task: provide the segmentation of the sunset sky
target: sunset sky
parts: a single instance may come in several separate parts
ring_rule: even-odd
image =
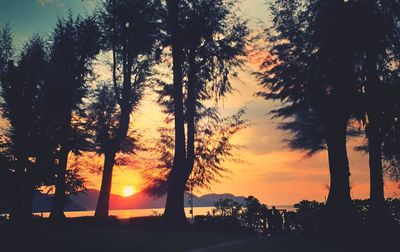
[[[237,91],[227,97],[221,106],[222,115],[229,115],[234,113],[243,106],[247,107],[247,118],[252,123],[251,127],[243,131],[235,139],[235,143],[245,146],[240,152],[240,157],[246,161],[242,163],[227,163],[226,166],[231,169],[232,173],[221,179],[220,183],[214,184],[210,190],[199,190],[196,194],[217,193],[230,193],[243,196],[254,195],[266,204],[291,204],[303,199],[312,199],[323,201],[327,195],[328,191],[326,187],[329,183],[327,153],[323,152],[310,158],[305,158],[304,153],[292,151],[285,146],[285,140],[289,136],[276,129],[279,120],[271,119],[268,112],[277,107],[280,103],[267,102],[253,95],[260,90],[251,72],[257,70],[257,64],[249,63],[245,71],[240,74],[240,80],[235,81],[234,86]],[[50,34],[58,15],[65,16],[71,10],[73,14],[90,14],[96,5],[97,0],[0,0],[0,24],[2,25],[9,21],[13,33],[17,52],[29,37],[36,33],[46,36]],[[366,155],[352,150],[355,145],[355,140],[348,143],[351,172],[352,194],[353,198],[367,198],[369,193],[369,182],[368,159]],[[164,118],[154,100],[154,96],[150,95],[142,103],[140,109],[133,118],[132,125],[148,138],[154,137],[155,129],[162,124]],[[135,167],[116,167],[114,172],[112,193],[123,195],[127,185],[134,191],[138,191],[142,185],[140,170]],[[249,19],[251,26],[255,29],[261,29],[260,22],[268,23],[268,13],[265,0],[243,0],[241,6],[242,15]],[[394,183],[387,181],[385,189],[387,197],[399,196],[399,187]],[[100,176],[88,174],[89,187],[99,188]]]

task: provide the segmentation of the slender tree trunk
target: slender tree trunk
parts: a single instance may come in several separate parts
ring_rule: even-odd
[[[95,213],[95,217],[100,218],[104,218],[108,217],[109,211],[109,205],[110,197],[112,182],[112,178],[113,168],[115,161],[116,152],[113,150],[106,152],[105,151],[105,155],[102,180],[101,184],[101,188]]]
[[[116,138],[110,140],[109,145],[104,153],[105,157],[103,169],[103,174],[98,202],[95,213],[95,217],[102,218],[108,217],[109,211],[109,204],[111,191],[113,167],[114,167],[116,154],[120,150],[120,145],[125,139],[128,131],[130,119],[131,108],[130,104],[130,100],[127,101],[128,97],[125,98],[123,93],[123,104],[121,107],[121,114],[120,114],[118,130]],[[126,89],[125,91],[129,91],[130,94],[130,90]],[[124,81],[128,81],[125,77]]]
[[[383,173],[382,160],[382,142],[380,130],[380,104],[379,99],[380,95],[379,84],[379,80],[377,70],[377,53],[372,50],[372,51],[367,52],[367,86],[366,90],[367,94],[367,107],[368,123],[366,131],[368,139],[370,176],[370,220],[379,220],[384,212],[385,206]]]
[[[10,216],[10,220],[11,222],[16,224],[21,222],[22,220],[23,204],[23,190],[24,182],[23,184],[24,170],[24,166],[23,166],[21,161],[18,161],[18,166],[15,173],[15,186],[13,192],[14,194],[12,198]]]
[[[68,161],[68,157],[70,150],[67,148],[62,148],[60,154],[59,167],[59,171],[56,183],[55,193],[52,211],[51,210],[50,217],[51,219],[56,220],[61,220],[65,219],[65,215],[63,209],[65,203],[66,197],[65,193],[66,189],[66,172]]]
[[[16,149],[17,165],[15,174],[16,178],[15,191],[15,197],[12,204],[12,210],[10,214],[10,218],[11,222],[18,224],[24,223],[28,222],[31,218],[32,213],[33,195],[33,182],[32,171],[30,166],[30,162],[28,156],[28,151],[25,147],[25,142],[27,138],[26,134],[20,134],[24,137],[18,135],[16,139]],[[26,132],[27,130],[23,128],[19,129],[20,132]],[[29,208],[29,204],[31,205]]]
[[[179,15],[179,0],[167,0],[169,24],[171,28],[173,67],[173,90],[174,112],[175,136],[175,145],[173,165],[172,169],[169,175],[168,184],[168,192],[164,216],[167,223],[178,226],[183,224],[186,222],[186,218],[183,206],[183,198],[185,186],[183,182],[185,174],[186,154],[184,124],[183,100],[182,65],[182,48],[180,44],[180,37],[178,17]]]
[[[174,209],[170,221],[182,224],[186,222],[186,219],[184,209],[184,195],[186,187],[186,184],[192,171],[194,166],[195,154],[195,115],[196,89],[195,91],[196,77],[195,54],[193,48],[190,52],[189,67],[188,94],[186,102],[187,114],[186,113],[187,125],[187,155],[184,166],[179,170],[179,174],[175,174],[171,172],[168,188],[170,188],[170,184],[175,186],[171,186],[171,190],[168,190],[168,197],[166,209]],[[177,169],[173,170],[177,172]]]
[[[105,157],[102,182],[98,202],[96,209],[95,216],[99,218],[104,218],[108,217],[110,196],[111,192],[113,167],[114,167],[116,153],[121,150],[121,145],[125,140],[129,129],[130,117],[133,107],[132,100],[135,95],[131,92],[134,90],[132,86],[132,70],[133,60],[129,46],[129,42],[128,38],[125,38],[125,43],[122,49],[122,61],[123,81],[121,97],[119,97],[119,92],[117,87],[116,66],[117,65],[115,48],[113,48],[113,81],[115,88],[116,96],[118,97],[118,101],[121,111],[119,117],[119,122],[116,136],[109,140],[104,154]],[[114,0],[114,5],[117,3]]]

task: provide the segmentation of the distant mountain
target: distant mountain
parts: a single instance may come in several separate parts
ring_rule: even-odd
[[[110,210],[129,209],[138,209],[161,208],[165,207],[166,195],[159,197],[154,197],[143,192],[140,192],[128,197],[111,194],[110,203]],[[69,203],[64,207],[65,211],[74,211],[95,210],[99,193],[98,190],[90,189],[86,191],[78,193],[69,197]],[[193,202],[195,207],[206,207],[213,206],[214,203],[220,199],[229,198],[234,200],[240,203],[244,202],[245,197],[241,196],[235,196],[231,194],[207,194],[199,197],[195,195],[193,197]],[[35,195],[34,208],[34,212],[46,212],[51,210],[52,202],[52,195],[38,193]],[[185,201],[184,199],[185,206],[189,206],[189,195],[185,193]]]
[[[52,206],[52,201],[53,195],[44,194],[37,192],[34,196],[33,208],[33,212],[48,212],[51,210]],[[70,201],[68,203],[64,208],[65,211],[84,211],[87,209],[75,201],[68,200]]]

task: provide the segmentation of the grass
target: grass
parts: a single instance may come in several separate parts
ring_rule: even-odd
[[[381,235],[373,235],[368,229],[360,229],[356,232],[348,232],[344,234],[330,234],[329,239],[316,235],[305,235],[301,236],[285,235],[270,238],[256,239],[254,234],[234,232],[212,231],[202,231],[192,227],[182,231],[172,231],[160,227],[160,220],[156,218],[140,218],[124,222],[114,221],[103,223],[96,222],[92,219],[81,218],[73,220],[66,224],[59,226],[44,221],[40,221],[27,227],[0,227],[0,251],[11,252],[27,251],[86,252],[126,252],[131,251],[148,252],[178,252],[196,248],[200,248],[234,241],[250,239],[248,241],[237,244],[224,246],[217,249],[206,251],[217,252],[340,252],[398,251],[400,238],[400,234],[397,229],[380,232],[373,232]]]
[[[304,237],[293,237],[269,238],[246,242],[232,246],[226,246],[226,247],[213,250],[208,250],[208,252],[289,252],[380,252],[398,251],[399,247],[398,243],[400,236],[396,235],[378,238],[370,237],[371,236],[362,237],[355,234],[344,239],[337,239],[333,236],[330,240],[319,238],[315,236]]]
[[[171,232],[159,230],[160,231],[149,231],[130,228],[92,227],[67,227],[57,228],[41,227],[37,228],[31,227],[28,229],[6,229],[0,230],[0,251],[55,251],[59,252],[68,251],[101,252],[110,251],[117,252],[134,251],[145,252],[170,251],[176,252],[237,240],[246,239],[248,235],[236,233],[208,232],[192,231],[175,231]]]

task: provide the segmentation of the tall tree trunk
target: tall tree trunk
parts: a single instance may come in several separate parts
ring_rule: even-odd
[[[187,111],[186,115],[187,125],[187,154],[184,166],[179,169],[179,174],[175,174],[171,172],[168,188],[170,188],[170,184],[178,186],[171,187],[172,191],[168,190],[168,199],[166,208],[173,209],[175,211],[171,214],[176,214],[169,220],[177,223],[178,225],[186,222],[184,207],[184,196],[186,185],[194,166],[195,154],[195,116],[196,94],[195,86],[196,82],[196,76],[195,53],[193,47],[190,51],[189,62],[189,70],[188,91],[186,103],[186,107]]]
[[[367,53],[367,86],[366,90],[367,94],[367,107],[368,123],[366,131],[368,139],[369,162],[370,172],[370,220],[379,220],[384,212],[385,207],[384,190],[383,170],[382,163],[382,142],[380,130],[380,104],[379,99],[380,95],[379,84],[379,80],[377,70],[377,53],[370,49]]]
[[[52,209],[50,214],[50,218],[54,220],[61,220],[65,219],[65,215],[63,209],[66,199],[66,193],[65,195],[66,187],[66,173],[68,161],[68,156],[70,152],[69,148],[62,148],[60,152],[59,166],[59,170],[57,179],[56,183],[54,200]]]
[[[186,154],[184,124],[183,100],[182,65],[182,48],[180,44],[181,36],[178,19],[179,15],[179,0],[168,0],[168,17],[171,30],[172,47],[173,67],[173,90],[174,112],[175,138],[175,142],[173,166],[169,175],[168,182],[167,200],[164,215],[166,222],[173,225],[181,225],[187,221],[183,207],[183,195],[185,186],[183,182],[185,174]]]
[[[337,209],[341,209],[347,207],[350,202],[351,204],[350,189],[350,185],[349,178],[350,174],[349,169],[349,165],[346,147],[346,132],[344,127],[329,130],[327,139],[328,155],[329,162],[330,180],[330,189],[327,201],[327,205],[333,208]]]
[[[134,97],[132,83],[132,70],[133,60],[129,46],[129,41],[127,37],[125,43],[122,49],[122,61],[123,81],[121,98],[119,96],[119,92],[117,87],[116,66],[117,65],[115,48],[113,48],[113,81],[118,102],[121,111],[119,117],[119,122],[116,136],[110,139],[106,147],[104,165],[102,182],[98,202],[96,209],[95,216],[99,218],[103,218],[108,217],[110,196],[111,192],[113,166],[114,168],[116,153],[121,150],[121,144],[125,141],[129,129],[130,117],[133,107],[132,100]],[[114,5],[117,3],[114,0]]]
[[[125,69],[125,63],[124,65],[124,81],[122,94],[121,113],[120,113],[118,129],[115,139],[110,139],[108,145],[104,154],[105,156],[103,170],[103,174],[100,193],[99,194],[98,202],[95,213],[95,217],[100,218],[104,218],[108,217],[109,213],[109,204],[111,191],[113,167],[114,167],[116,154],[120,149],[120,145],[125,139],[129,128],[130,116],[132,110],[131,101],[131,82],[130,78],[131,74],[131,69]]]
[[[32,218],[33,206],[34,195],[35,189],[35,180],[36,178],[30,162],[28,158],[29,157],[24,157],[23,162],[24,165],[22,194],[21,220],[24,223],[28,223],[30,222]]]
[[[101,184],[101,188],[95,213],[95,217],[100,218],[104,218],[108,217],[109,211],[109,205],[112,182],[113,165],[114,167],[116,153],[115,150],[111,150],[105,152],[102,181]]]
[[[174,227],[178,227],[186,223],[186,216],[184,210],[184,195],[185,185],[182,184],[183,179],[176,174],[171,171],[168,181],[167,199],[164,214],[164,218],[167,224],[171,225]]]
[[[121,111],[117,135],[115,139],[110,139],[108,146],[104,154],[105,156],[103,170],[103,175],[101,185],[101,189],[99,195],[98,202],[95,213],[95,217],[102,218],[108,217],[109,211],[109,204],[111,191],[113,167],[114,167],[116,154],[120,149],[121,143],[125,140],[129,127],[130,118],[130,114],[132,110],[132,106],[130,104],[130,98],[128,98],[127,94],[124,97],[124,93],[128,93],[132,89],[125,89],[123,93],[123,103],[121,107]],[[125,85],[130,84],[130,80],[124,78]]]
[[[35,188],[35,186],[33,182],[29,182],[26,187],[25,189],[24,196],[24,200],[22,213],[24,222],[27,223],[31,221],[32,219],[33,207]]]
[[[23,203],[23,199],[24,173],[24,166],[22,161],[18,160],[17,168],[16,166],[15,179],[15,186],[13,191],[14,195],[13,195],[11,203],[10,220],[13,223],[17,224],[21,222],[22,221]]]
[[[339,119],[335,121],[333,119],[325,128],[328,153],[330,177],[330,182],[329,193],[326,205],[327,205],[326,220],[327,227],[331,230],[344,230],[352,223],[348,222],[353,218],[351,194],[350,193],[350,183],[349,179],[350,175],[346,144],[346,136],[347,120],[341,120]]]

